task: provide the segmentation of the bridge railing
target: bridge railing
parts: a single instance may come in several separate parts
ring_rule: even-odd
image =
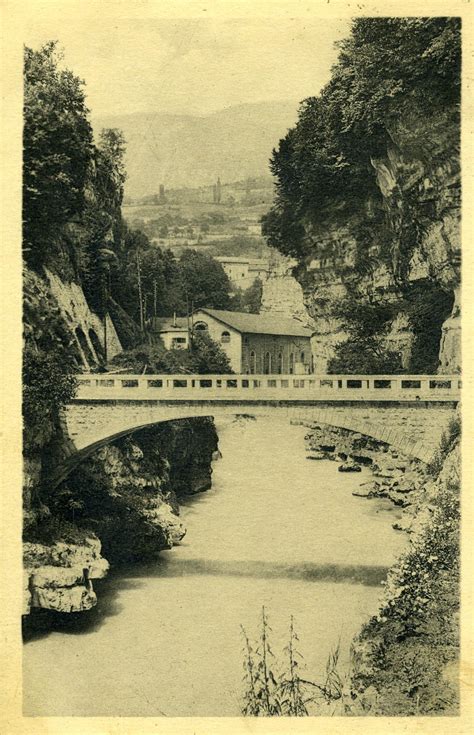
[[[247,401],[270,400],[310,400],[401,401],[405,400],[456,401],[460,398],[461,380],[459,375],[282,375],[186,375],[82,374],[77,376],[79,384],[76,399],[83,400],[171,400],[195,401],[200,400],[240,400]]]

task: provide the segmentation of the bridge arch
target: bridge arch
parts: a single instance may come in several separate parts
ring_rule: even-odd
[[[437,449],[442,435],[454,413],[460,397],[460,376],[384,376],[310,375],[306,376],[282,375],[110,375],[106,376],[80,375],[78,395],[65,410],[65,422],[70,440],[62,466],[58,468],[57,477],[67,475],[68,469],[96,449],[116,439],[144,428],[173,420],[212,417],[217,423],[236,415],[266,416],[278,420],[325,424],[359,433],[390,445],[407,455],[429,462]]]
[[[147,428],[172,421],[206,417],[213,418],[218,427],[223,420],[227,421],[239,415],[270,418],[274,421],[312,423],[345,429],[388,444],[402,453],[428,463],[437,449],[438,441],[419,440],[419,432],[409,433],[403,425],[398,428],[385,421],[377,421],[375,416],[367,415],[367,409],[359,413],[352,411],[338,411],[331,407],[323,408],[288,406],[280,410],[274,406],[263,405],[257,406],[242,405],[222,406],[172,406],[150,411],[150,407],[141,407],[131,404],[126,405],[94,406],[87,404],[74,404],[67,409],[66,423],[70,439],[67,455],[53,474],[54,485],[59,484],[80,463],[96,450],[121,438]],[[427,408],[425,419],[427,432],[433,437],[433,416]],[[91,409],[96,412],[94,422],[90,421]],[[452,412],[445,411],[446,424]],[[435,418],[439,423],[439,415]],[[97,408],[100,412],[99,420]]]

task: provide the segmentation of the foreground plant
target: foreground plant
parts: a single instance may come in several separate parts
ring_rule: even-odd
[[[345,704],[345,680],[339,672],[339,643],[330,653],[327,660],[325,677],[322,684],[300,676],[303,658],[297,647],[299,638],[295,629],[294,617],[290,616],[289,641],[283,650],[284,658],[282,663],[278,662],[270,646],[269,637],[271,630],[265,608],[262,607],[260,638],[255,644],[251,642],[244,628],[241,627],[244,643],[244,671],[245,690],[242,711],[243,716],[307,716],[317,714],[344,714]]]

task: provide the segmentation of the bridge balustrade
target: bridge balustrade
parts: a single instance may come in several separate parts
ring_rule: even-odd
[[[461,381],[459,376],[430,375],[376,376],[344,375],[191,375],[106,375],[100,376],[83,374],[78,377],[79,386],[76,398],[85,400],[130,399],[146,400],[150,399],[205,400],[233,399],[252,400],[266,399],[315,400],[416,400],[457,401],[460,396]]]

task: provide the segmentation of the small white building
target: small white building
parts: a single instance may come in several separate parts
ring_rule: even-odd
[[[176,317],[172,318],[164,317],[153,317],[150,321],[150,331],[152,335],[158,335],[162,340],[167,350],[178,349],[187,349],[189,346],[189,333],[188,318],[184,317]]]
[[[253,284],[256,278],[258,278],[263,281],[268,277],[269,265],[268,261],[263,259],[243,257],[223,256],[214,257],[222,266],[225,272],[232,284],[244,290]]]

